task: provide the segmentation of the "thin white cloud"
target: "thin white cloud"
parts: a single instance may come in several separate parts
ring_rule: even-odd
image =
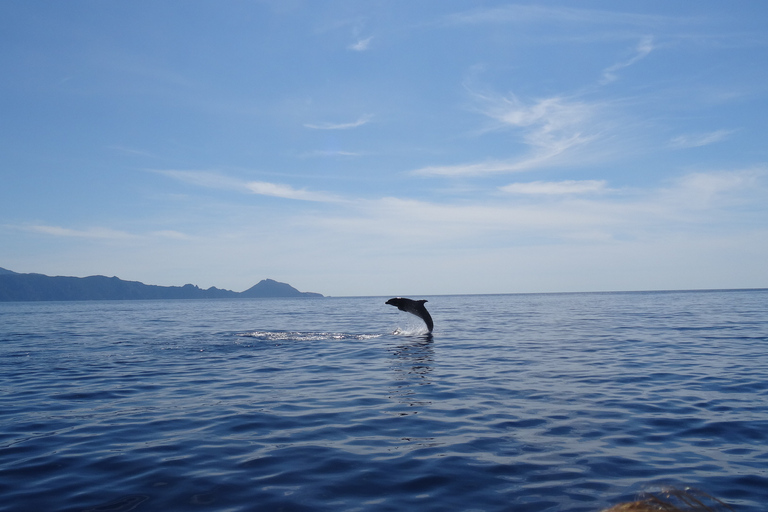
[[[338,202],[342,200],[338,197],[322,192],[309,191],[305,189],[296,189],[288,185],[257,181],[246,181],[224,175],[216,172],[204,171],[169,170],[154,170],[156,172],[189,184],[206,188],[229,190],[251,193],[288,199],[319,202]]]
[[[341,199],[326,193],[309,191],[305,189],[296,189],[286,185],[267,182],[253,181],[245,184],[247,189],[256,194],[296,200],[322,202],[337,202]]]
[[[138,262],[149,267],[158,253],[196,265],[201,261],[224,263],[228,271],[206,284],[241,290],[252,283],[227,283],[227,272],[250,276],[268,270],[273,278],[280,272],[332,273],[371,286],[369,279],[386,288],[401,279],[405,280],[397,285],[412,285],[426,267],[433,269],[452,261],[456,267],[450,271],[431,270],[424,286],[437,275],[461,275],[461,268],[470,269],[474,279],[487,279],[490,285],[506,287],[506,291],[520,289],[515,285],[483,271],[486,266],[510,265],[521,251],[534,254],[527,265],[546,276],[555,261],[565,265],[575,253],[584,255],[573,267],[575,273],[591,268],[599,278],[606,263],[626,275],[628,269],[646,268],[648,254],[661,263],[676,253],[663,247],[683,248],[679,237],[689,237],[704,257],[712,248],[735,268],[740,260],[725,257],[746,251],[756,253],[768,246],[768,234],[765,230],[767,209],[763,200],[765,169],[693,173],[682,176],[665,188],[607,190],[605,194],[533,196],[520,200],[491,195],[471,201],[431,201],[390,197],[345,202],[340,210],[307,213],[290,210],[272,222],[253,222],[253,216],[212,220],[213,225],[195,224],[202,234],[191,241],[175,241],[156,232],[151,237],[159,242],[151,252],[130,240],[120,246],[120,254],[131,254],[126,269]],[[323,293],[362,294],[366,286],[337,291],[307,286]],[[718,236],[735,237],[725,254],[718,246]],[[251,261],[237,260],[237,254],[252,254],[260,262],[255,271]],[[617,253],[635,257],[630,264],[616,265]],[[750,211],[751,227],[742,223],[737,210]],[[318,253],[307,261],[301,247],[317,247]],[[553,291],[565,290],[563,282],[553,280]],[[570,275],[572,267],[559,267],[559,274]],[[733,201],[743,201],[736,210],[728,208]],[[602,277],[607,286],[616,286],[616,281]],[[112,273],[131,275],[132,271],[108,270]],[[748,240],[751,235],[753,241],[740,246],[735,240]],[[266,238],[275,241],[269,245],[257,242]],[[271,192],[292,194],[291,188]],[[681,257],[680,270],[689,269]],[[58,233],[77,231],[59,227]],[[629,281],[627,286],[636,287],[639,281]],[[401,270],[392,272],[393,261]],[[102,239],[102,247],[114,245]],[[422,269],[418,272],[409,270],[415,265]],[[185,277],[178,277],[181,283],[190,281]],[[92,267],[81,271],[93,273]],[[697,252],[689,247],[688,255]]]
[[[24,230],[52,236],[82,238],[90,239],[115,240],[122,240],[135,238],[137,236],[126,232],[107,228],[96,227],[83,230],[74,229],[57,226],[43,225],[32,225],[23,227]]]
[[[526,201],[512,201],[497,194],[487,195],[472,201],[443,202],[397,197],[384,197],[377,199],[347,199],[276,183],[257,181],[247,182],[246,187],[251,193],[294,200],[328,202],[334,202],[342,207],[342,214],[313,214],[307,218],[299,212],[300,224],[317,236],[362,243],[354,236],[371,237],[379,243],[459,243],[466,238],[479,239],[490,233],[499,240],[510,240],[519,234],[544,239],[611,239],[617,236],[640,236],[643,232],[661,236],[660,225],[664,232],[675,233],[694,225],[704,228],[728,222],[725,217],[738,214],[729,208],[735,204],[768,211],[763,205],[765,168],[687,173],[672,181],[668,186],[648,189],[610,188],[604,180],[537,181],[511,184],[500,189],[507,194],[527,195]]]
[[[491,160],[485,162],[439,166],[429,166],[413,170],[413,174],[428,176],[474,176],[498,173],[508,173],[528,170],[529,166],[522,162]]]
[[[299,157],[302,158],[327,157],[356,157],[364,154],[361,152],[357,152],[338,150],[318,150],[300,154]]]
[[[472,93],[479,106],[478,111],[500,122],[505,126],[518,127],[537,127],[543,133],[552,133],[580,123],[590,116],[591,107],[587,103],[571,101],[559,96],[549,97],[526,103],[513,94],[505,96]]]
[[[358,40],[358,41],[348,47],[348,49],[355,51],[362,52],[367,50],[373,38],[372,36],[367,38]]]
[[[302,226],[316,236],[351,241],[356,236],[372,237],[380,244],[399,240],[402,244],[443,242],[454,244],[470,238],[480,240],[489,235],[494,240],[512,243],[518,235],[534,236],[538,239],[583,240],[611,239],[628,233],[633,237],[647,232],[659,237],[664,232],[675,233],[694,225],[705,227],[727,223],[726,217],[739,214],[729,208],[733,205],[747,205],[768,212],[763,204],[765,168],[747,170],[690,173],[680,177],[665,188],[621,190],[621,198],[601,180],[516,183],[501,188],[509,194],[528,194],[532,201],[520,202],[488,197],[470,202],[434,202],[407,198],[387,197],[369,200],[341,200],[329,195],[267,182],[247,182],[247,189],[256,194],[305,201],[337,201],[345,207],[343,215],[315,215],[308,217],[298,214]],[[151,237],[173,240],[200,240],[173,229],[138,235],[103,227],[79,229],[48,225],[31,225],[16,228],[45,235],[103,240],[139,240]]]
[[[601,10],[566,7],[552,7],[537,5],[512,4],[501,7],[475,9],[452,14],[442,19],[447,25],[484,24],[514,24],[528,26],[533,23],[543,22],[554,24],[568,24],[578,27],[587,27],[591,29],[593,25],[606,25],[610,26],[623,25],[634,27],[657,27],[661,24],[668,22],[669,18],[657,15],[651,15]]]
[[[311,123],[305,123],[304,127],[312,129],[325,130],[342,130],[356,128],[367,124],[372,119],[373,115],[363,115],[356,121],[345,123],[319,123],[315,124]]]
[[[653,37],[651,36],[644,36],[638,44],[635,50],[635,55],[626,60],[613,65],[607,68],[603,71],[602,84],[606,84],[614,81],[618,79],[617,72],[634,64],[647,56],[654,50]]]
[[[413,170],[414,174],[424,175],[461,176],[520,172],[559,164],[562,156],[595,140],[595,134],[584,133],[592,129],[592,123],[599,105],[576,101],[571,101],[559,96],[546,98],[527,103],[512,95],[506,97],[473,93],[481,113],[496,121],[496,129],[514,128],[519,132],[524,143],[530,148],[527,153],[517,158],[444,166],[429,166]]]
[[[523,183],[515,183],[500,187],[500,191],[513,194],[536,195],[567,195],[591,193],[601,193],[607,191],[606,182],[603,180],[582,180],[578,181],[570,180],[554,182],[539,181]]]
[[[551,236],[561,236],[565,233],[573,233],[578,230],[617,223],[616,217],[603,217],[599,211],[591,211],[587,208],[578,209],[568,208],[563,205],[517,205],[499,202],[477,203],[442,203],[392,197],[387,197],[376,200],[357,203],[358,211],[353,215],[308,218],[306,222],[316,224],[321,231],[331,231],[335,236],[370,237],[378,245],[396,243],[406,246],[440,243],[462,244],[468,239],[482,239],[488,235],[506,237],[524,233]]]
[[[560,145],[536,151],[519,159],[501,160],[489,160],[483,162],[441,166],[428,166],[414,170],[412,174],[427,176],[445,176],[449,177],[468,176],[475,176],[524,172],[556,164],[555,158],[570,147],[588,141],[576,136],[568,141],[562,141]]]
[[[180,240],[191,240],[195,238],[176,230],[159,230],[144,234],[129,233],[129,232],[102,227],[92,227],[85,229],[76,229],[59,226],[49,225],[37,224],[35,225],[18,226],[17,228],[25,231],[58,237],[87,239],[98,240],[135,240],[145,239],[150,237],[157,238]]]
[[[674,148],[681,149],[700,147],[719,142],[730,136],[734,132],[731,130],[719,130],[707,133],[680,135],[670,140],[670,146]]]
[[[672,197],[678,208],[692,211],[707,210],[747,200],[749,193],[761,195],[761,178],[766,175],[766,170],[757,168],[735,171],[705,172],[695,172],[687,174],[679,178],[668,188],[662,191],[662,196],[666,199]]]
[[[369,237],[381,244],[389,240],[405,245],[443,243],[459,245],[470,239],[483,243],[517,244],[524,236],[538,240],[620,240],[645,236],[656,239],[688,231],[694,227],[698,231],[729,225],[740,213],[730,207],[735,204],[744,210],[756,209],[768,214],[768,209],[762,205],[763,190],[762,179],[767,173],[758,169],[754,170],[691,173],[678,178],[669,187],[644,189],[611,189],[601,180],[523,183],[509,188],[508,193],[529,194],[529,201],[510,201],[497,196],[466,202],[438,202],[392,197],[350,203],[353,209],[342,216],[322,216],[305,219],[308,224],[318,224],[319,232],[328,232],[336,236],[356,236]]]

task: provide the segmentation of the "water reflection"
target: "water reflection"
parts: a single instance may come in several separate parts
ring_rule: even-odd
[[[420,398],[423,394],[419,392],[418,387],[432,384],[431,376],[433,371],[434,351],[431,333],[423,336],[411,337],[390,349],[393,356],[391,367],[393,374],[393,380],[389,397],[415,410],[399,411],[398,415],[416,414],[421,407],[431,405],[432,401]]]

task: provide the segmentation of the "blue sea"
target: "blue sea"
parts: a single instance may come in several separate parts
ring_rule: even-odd
[[[560,511],[596,511],[664,486],[693,487],[720,498],[738,512],[768,510],[768,290],[725,291],[444,296],[424,297],[436,326],[430,337],[418,318],[383,304],[388,297],[286,299],[0,303],[0,511]]]

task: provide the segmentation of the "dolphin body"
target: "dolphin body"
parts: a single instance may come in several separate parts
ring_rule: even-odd
[[[433,320],[424,305],[428,300],[414,300],[406,298],[402,298],[398,297],[389,299],[386,304],[392,305],[398,308],[399,310],[410,313],[419,317],[424,321],[428,329],[429,333],[431,333],[433,329]]]

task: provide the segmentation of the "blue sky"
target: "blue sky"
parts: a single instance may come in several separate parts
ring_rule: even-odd
[[[241,291],[267,277],[328,295],[401,295],[768,287],[768,2],[649,2],[301,1],[98,1],[36,2],[5,0],[0,9],[0,266],[19,272],[82,276],[100,274],[153,284],[214,286]]]

